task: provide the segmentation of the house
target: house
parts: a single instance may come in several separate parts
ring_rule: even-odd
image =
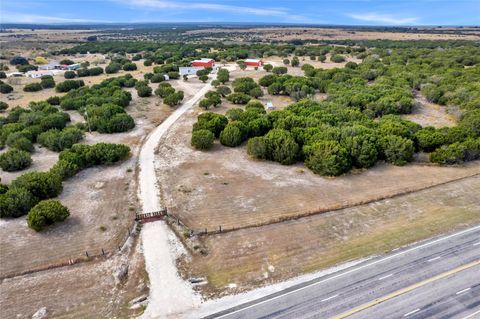
[[[213,68],[215,65],[215,60],[213,59],[207,58],[203,58],[199,60],[194,60],[191,62],[191,66],[194,67],[208,67]]]
[[[62,72],[59,70],[40,70],[38,71],[29,71],[25,73],[26,76],[32,78],[40,78],[43,76],[53,76],[58,74]]]
[[[179,67],[179,72],[180,76],[187,75],[196,75],[196,72],[205,68],[203,67]]]
[[[244,62],[246,66],[259,67],[263,66],[263,61],[258,59],[245,59]]]
[[[53,61],[49,63],[44,65],[41,65],[37,68],[40,70],[54,70],[61,69],[61,65],[57,62],[53,62]]]

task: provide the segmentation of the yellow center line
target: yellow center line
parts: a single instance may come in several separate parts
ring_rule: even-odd
[[[389,294],[383,297],[378,298],[372,301],[359,306],[341,314],[337,316],[332,317],[332,319],[342,319],[357,313],[381,303],[421,287],[425,285],[439,280],[445,278],[462,271],[476,266],[480,265],[480,260],[477,260],[441,274],[435,276],[402,289]]]

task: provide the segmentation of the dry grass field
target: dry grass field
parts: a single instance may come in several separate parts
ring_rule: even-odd
[[[264,285],[367,256],[385,253],[397,247],[457,229],[480,223],[480,199],[477,194],[480,187],[480,177],[476,176],[413,193],[364,205],[291,221],[211,236],[203,237],[202,243],[208,252],[207,257],[195,253],[189,264],[189,269],[184,271],[190,276],[207,276],[208,285],[200,287],[204,293],[214,295],[230,293]]]
[[[190,35],[201,35],[207,39],[217,40],[226,38],[230,41],[246,41],[254,39],[271,41],[274,40],[279,41],[300,40],[344,40],[348,39],[355,40],[374,40],[378,39],[401,40],[417,40],[421,39],[430,40],[478,40],[480,37],[480,33],[479,29],[462,31],[455,30],[461,32],[456,34],[448,33],[433,33],[413,32],[409,33],[401,32],[357,31],[338,28],[321,28],[299,27],[269,27],[265,28],[235,29],[219,29],[215,28],[186,31],[185,34]]]

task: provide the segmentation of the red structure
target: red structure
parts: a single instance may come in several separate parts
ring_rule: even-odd
[[[263,66],[263,61],[258,59],[247,59],[243,62],[245,62],[245,65],[250,66],[256,67],[260,67]]]
[[[195,60],[191,62],[191,65],[194,67],[209,67],[213,68],[215,65],[215,61],[216,60],[207,58],[203,58],[199,60]]]

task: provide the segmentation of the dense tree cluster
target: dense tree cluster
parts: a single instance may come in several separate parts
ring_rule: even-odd
[[[65,221],[69,217],[70,213],[68,209],[64,206],[58,200],[48,199],[40,202],[32,208],[29,212],[27,216],[27,223],[29,227],[36,231],[42,231],[48,226],[52,225],[56,223]]]
[[[82,68],[77,70],[76,72],[78,77],[94,76],[102,74],[104,71],[102,67],[93,67],[91,68]],[[111,72],[114,73],[116,72]]]
[[[172,107],[173,107],[179,104],[183,100],[184,96],[184,92],[179,90],[180,91],[176,91],[171,85],[171,84],[165,82],[161,82],[155,91],[155,95],[156,95],[162,98],[164,103]]]

